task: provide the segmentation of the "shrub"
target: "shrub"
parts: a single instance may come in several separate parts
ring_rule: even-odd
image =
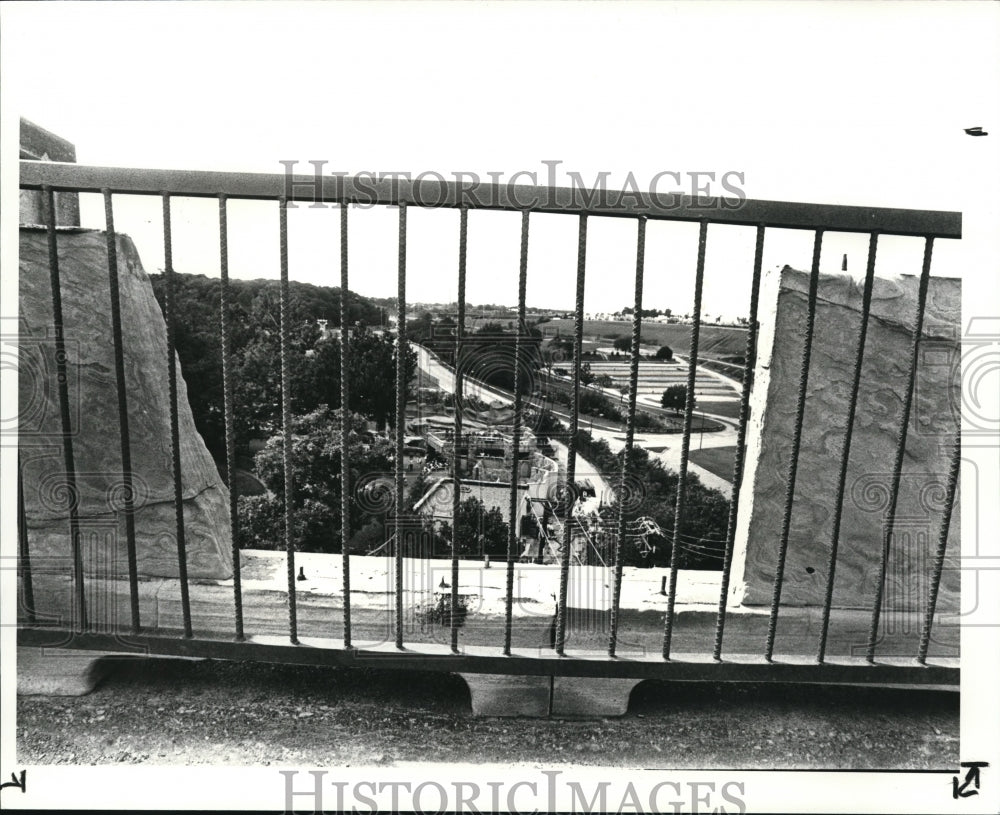
[[[282,551],[285,547],[284,501],[281,497],[272,495],[242,496],[238,500],[239,528],[239,541],[241,548],[251,548]],[[296,509],[294,514],[293,543],[297,551],[340,552],[341,531],[330,508],[321,502],[307,498]]]
[[[664,345],[659,348],[655,354],[655,359],[660,360],[669,361],[673,361],[673,350],[668,346]]]

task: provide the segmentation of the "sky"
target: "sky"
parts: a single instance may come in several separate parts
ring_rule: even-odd
[[[535,172],[543,184],[554,161],[557,184],[570,185],[572,172],[589,184],[603,170],[609,189],[622,188],[630,171],[644,190],[659,172],[680,173],[681,184],[661,175],[657,191],[691,192],[691,173],[715,173],[712,194],[729,194],[719,184],[724,174],[750,198],[951,210],[965,210],[998,165],[994,139],[967,137],[962,128],[996,121],[997,13],[989,4],[790,4],[557,4],[527,7],[523,4],[167,3],[145,4],[4,4],[3,91],[7,108],[76,143],[79,163],[114,166],[283,172],[281,161],[326,161],[329,172],[498,173]],[[408,300],[446,302],[456,298],[458,213],[410,209],[408,247]],[[514,304],[517,292],[519,216],[512,213],[473,212],[470,218],[468,301]],[[572,308],[576,263],[576,217],[568,215],[532,216],[527,303],[541,307]],[[644,300],[647,307],[691,311],[698,226],[655,221],[648,228]],[[635,257],[635,222],[592,217],[589,224],[586,311],[612,311],[631,303]],[[396,288],[396,210],[379,208],[351,212],[351,287],[366,296],[393,296]],[[750,228],[712,227],[707,246],[704,312],[740,316],[747,307],[754,237]],[[230,206],[231,274],[236,277],[278,277],[277,205],[241,201]],[[290,213],[291,277],[313,283],[339,282],[338,213],[331,208]],[[215,203],[188,199],[174,203],[175,270],[218,276],[218,242]],[[163,268],[159,200],[118,197],[114,207],[118,229],[133,236],[148,272]],[[764,266],[809,267],[813,235],[774,229],[766,242]],[[821,269],[838,273],[846,252],[850,274],[864,274],[866,237],[827,233]],[[879,274],[919,273],[920,239],[884,239],[880,245]],[[961,275],[976,250],[966,241],[937,241],[934,274]],[[103,226],[103,206],[96,197],[82,202],[84,225]],[[44,53],[38,37],[15,35],[45,30]],[[997,209],[986,200],[984,218]]]

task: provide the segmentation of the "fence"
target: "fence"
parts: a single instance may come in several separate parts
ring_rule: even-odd
[[[73,330],[63,320],[54,195],[67,192],[100,193],[105,206],[112,325],[131,614],[127,631],[101,632],[90,625],[80,544],[81,524],[72,501],[66,517],[72,556],[74,627],[46,625],[34,608],[30,541],[19,480],[19,563],[26,614],[19,625],[19,644],[118,650],[124,641],[149,653],[326,664],[355,664],[368,657],[382,666],[490,673],[609,677],[950,684],[958,678],[955,661],[927,658],[958,470],[957,438],[917,659],[877,658],[878,635],[934,242],[961,236],[961,216],[956,213],[757,201],[697,200],[678,195],[634,195],[613,202],[578,189],[482,185],[474,190],[439,180],[378,182],[370,179],[122,169],[21,161],[21,189],[40,191],[46,212],[58,394],[67,490],[76,491],[73,436],[66,372],[65,334]],[[121,318],[113,204],[115,194],[158,196],[162,202],[168,354],[174,360],[175,315],[170,202],[179,196],[217,199],[220,247],[222,367],[227,468],[235,470],[231,365],[227,203],[237,198],[274,202],[280,243],[281,412],[284,426],[290,427],[288,208],[293,202],[340,204],[341,325],[346,325],[350,276],[348,237],[349,204],[398,206],[398,348],[407,346],[407,214],[410,207],[446,207],[460,210],[457,249],[458,313],[454,335],[456,404],[461,401],[469,209],[503,210],[521,213],[517,356],[527,329],[525,301],[529,228],[533,213],[560,213],[578,219],[573,375],[566,485],[576,483],[588,218],[602,216],[627,218],[635,223],[635,270],[627,413],[621,483],[628,481],[634,453],[646,232],[648,220],[688,221],[700,225],[680,464],[673,535],[676,552],[684,524],[708,225],[725,224],[755,227],[756,239],[731,499],[714,636],[698,654],[672,653],[678,573],[677,557],[670,565],[660,653],[636,658],[618,655],[623,566],[620,552],[628,518],[620,501],[613,552],[609,634],[605,654],[567,652],[567,590],[570,577],[570,523],[564,523],[552,653],[527,654],[512,647],[514,563],[520,554],[516,529],[510,523],[506,565],[506,608],[503,640],[492,646],[459,646],[459,557],[452,544],[449,647],[404,642],[403,547],[397,534],[393,553],[394,605],[393,643],[361,650],[352,645],[350,557],[343,546],[343,628],[340,639],[299,639],[297,612],[293,493],[296,481],[286,433],[284,455],[288,637],[263,636],[244,630],[240,553],[233,535],[233,637],[194,635],[187,565],[175,365],[169,363],[170,437],[176,517],[175,532],[183,630],[175,633],[145,629],[140,614],[124,351],[129,339]],[[794,433],[766,645],[761,655],[724,654],[725,630],[757,339],[759,289],[766,232],[770,227],[813,231],[814,243]],[[827,658],[826,651],[853,422],[858,397],[878,244],[881,235],[918,236],[925,240],[904,413],[899,427],[878,588],[872,600],[867,652],[864,658]],[[839,480],[819,652],[775,659],[774,652],[809,377],[822,243],[826,232],[856,232],[870,235],[862,312],[846,437],[838,460]],[[397,352],[394,523],[404,516],[405,356]],[[510,451],[516,462],[525,418],[520,366],[516,364]],[[341,478],[341,512],[345,542],[353,503],[349,478]],[[352,341],[345,330],[340,343],[340,371],[348,370]],[[342,472],[350,472],[346,421],[340,438]],[[511,518],[516,517],[517,471],[510,480]],[[351,382],[341,376],[341,405],[348,405]],[[462,411],[455,410],[453,438],[462,439]],[[461,496],[456,443],[454,511]],[[229,508],[234,530],[237,522],[237,493],[233,488]],[[560,504],[567,520],[571,519],[572,494]]]

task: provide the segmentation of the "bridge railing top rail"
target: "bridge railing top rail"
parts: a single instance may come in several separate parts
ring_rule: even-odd
[[[433,208],[459,208],[575,214],[617,217],[644,217],[655,220],[700,221],[738,225],[849,232],[878,232],[889,235],[947,238],[961,238],[962,213],[946,211],[854,206],[717,197],[698,198],[678,193],[648,192],[509,184],[491,184],[462,179],[450,181],[442,177],[413,179],[367,175],[263,173],[105,167],[25,160],[20,162],[20,188],[39,191],[45,185],[56,191],[157,195],[168,193],[178,196],[270,200],[286,199],[290,204],[325,205],[345,202],[362,205],[409,205]]]

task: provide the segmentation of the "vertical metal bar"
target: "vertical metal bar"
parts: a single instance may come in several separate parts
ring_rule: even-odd
[[[280,346],[284,495],[284,526],[290,642],[298,645],[297,626],[297,611],[294,528],[294,477],[292,457],[293,434],[291,404],[291,359],[289,329],[290,322],[287,207],[287,198],[281,197],[279,201],[279,243],[280,265],[279,300],[280,326]]]
[[[578,258],[576,284],[573,401],[569,436],[567,440],[567,465],[564,505],[563,542],[561,556],[559,590],[557,605],[555,650],[561,657],[565,652],[566,619],[570,552],[573,517],[572,513],[576,498],[575,476],[577,437],[579,430],[580,386],[585,276],[586,266],[587,216],[582,212],[579,217],[578,246]]]
[[[816,231],[807,305],[807,314],[794,428],[791,455],[787,480],[784,514],[774,581],[765,653],[765,657],[770,663],[773,654],[778,614],[783,582],[783,576],[790,530],[804,413],[807,391],[809,368],[813,338],[823,230]]]
[[[176,345],[174,287],[175,283],[172,260],[171,204],[170,193],[163,192],[162,198],[165,286],[165,317],[167,333],[167,358],[173,482],[178,562],[184,632],[184,637],[193,637],[192,631],[187,569],[185,530],[183,511],[183,489],[179,435]]]
[[[529,228],[530,211],[524,210],[521,214],[521,236],[518,287],[518,315],[514,362],[514,397],[512,439],[512,470],[510,488],[510,517],[508,533],[505,614],[504,654],[509,655],[511,650],[514,571],[517,544],[519,537],[516,518],[519,504],[518,490],[520,461],[520,437],[522,430],[522,388],[523,344],[522,339],[527,332],[526,317],[526,283],[528,260]]]
[[[140,621],[134,512],[134,494],[132,472],[127,394],[125,380],[117,250],[117,240],[114,223],[112,193],[105,188],[102,192],[104,201],[112,326],[122,469],[124,515],[126,534],[127,564],[129,578],[131,626],[132,634],[140,631]]]
[[[43,188],[47,232],[53,317],[58,394],[67,492],[71,550],[73,564],[75,611],[78,631],[85,631],[88,627],[78,513],[79,496],[76,478],[66,363],[66,355],[61,295],[60,270],[59,266],[54,195],[52,189],[46,184]]]
[[[349,369],[350,359],[349,314],[348,303],[349,296],[348,205],[346,201],[340,204],[340,238],[341,248],[340,289],[340,323],[341,327],[340,354],[341,456],[341,509],[343,608],[343,639],[345,648],[352,648],[350,580],[350,555],[348,545],[350,534],[350,507],[351,475],[348,449],[350,413]]]
[[[224,426],[229,497],[229,515],[231,523],[233,575],[235,639],[240,642],[245,639],[243,620],[241,579],[241,555],[239,545],[239,535],[238,494],[236,486],[236,474],[234,419],[234,402],[230,337],[230,298],[228,244],[227,198],[223,193],[219,198],[220,267],[221,274],[220,295],[220,325],[224,411]]]
[[[918,360],[919,347],[923,324],[933,249],[934,238],[930,236],[925,239],[925,249],[921,276],[919,281],[917,310],[911,347],[910,366],[905,396],[903,400],[898,442],[894,464],[886,526],[883,543],[879,574],[873,606],[866,658],[869,663],[874,662],[887,569],[893,535],[901,474],[905,452]]]
[[[18,455],[17,490],[17,525],[22,593],[25,611],[29,624],[36,623],[35,603],[33,588],[33,579],[31,566],[23,488],[23,468],[19,452]]]
[[[729,590],[740,494],[745,461],[746,430],[750,412],[749,403],[756,359],[758,323],[757,318],[764,242],[766,226],[760,223],[757,229],[744,364],[742,389],[734,464],[734,471],[726,538],[713,656],[716,661],[721,660],[728,594]]]
[[[395,643],[397,648],[403,648],[403,517],[405,502],[405,481],[403,467],[403,458],[405,427],[406,384],[405,365],[407,347],[406,336],[406,227],[407,203],[399,203],[398,243],[396,385],[395,505],[396,521],[395,550]]]
[[[868,259],[862,299],[861,321],[854,373],[848,406],[847,423],[841,456],[841,465],[835,502],[835,511],[828,562],[824,604],[817,661],[822,663],[825,658],[833,596],[837,555],[839,547],[843,505],[855,417],[860,386],[871,303],[879,233],[873,232],[870,237]]]
[[[460,514],[461,498],[460,474],[461,458],[459,449],[462,435],[463,351],[465,312],[468,208],[463,206],[460,210],[457,307],[458,311],[455,339],[454,431],[452,468],[453,472],[451,564],[450,623],[451,651],[458,654],[458,595],[459,567],[457,533],[457,520]]]
[[[950,528],[951,519],[960,472],[961,456],[960,426],[956,431],[953,454],[947,482],[944,511],[933,570],[926,612],[921,634],[918,658],[919,664],[925,664],[929,647],[930,638],[937,601]]]
[[[628,484],[630,462],[634,445],[640,346],[644,273],[646,217],[640,215],[637,219],[637,243],[633,318],[630,359],[629,400],[627,411],[625,444],[622,454],[621,481],[618,496],[618,518],[617,533],[614,546],[614,575],[608,652],[610,657],[614,657],[616,653],[620,611],[620,603],[623,569],[622,548],[626,535],[626,505],[630,492]]]
[[[690,344],[686,401],[683,428],[680,470],[678,476],[667,606],[664,625],[662,657],[669,660],[673,625],[681,536],[685,503],[685,493],[695,395],[698,349],[700,333],[701,309],[708,221],[703,219],[700,223],[693,312],[694,316]]]

